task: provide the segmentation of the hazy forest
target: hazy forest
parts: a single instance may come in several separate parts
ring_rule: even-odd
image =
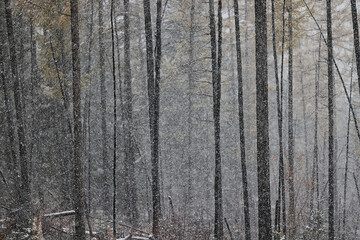
[[[0,0],[0,240],[106,239],[201,240],[213,239],[220,240],[285,240],[360,239],[360,57],[358,0],[83,0]]]

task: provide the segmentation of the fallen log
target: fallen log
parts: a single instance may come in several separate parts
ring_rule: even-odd
[[[54,213],[44,214],[43,217],[59,217],[68,216],[75,215],[75,210],[70,210],[68,211],[58,212]]]
[[[123,238],[119,238],[116,240],[152,240],[154,239],[150,236],[151,237],[146,237],[134,236],[130,235],[128,236],[127,236]]]

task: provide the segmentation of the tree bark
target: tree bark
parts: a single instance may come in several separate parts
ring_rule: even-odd
[[[129,0],[124,0],[124,109],[123,113],[124,113],[125,152],[125,179],[126,209],[126,214],[130,222],[133,226],[137,226],[138,222],[137,199],[137,191],[135,175],[135,164],[134,145],[133,136],[132,95],[131,71],[130,54],[130,30],[129,7]]]
[[[289,47],[288,52],[289,50],[288,75],[288,144],[289,178],[289,234],[289,238],[291,239],[295,238],[296,229],[295,214],[295,198],[294,179],[295,175],[294,166],[294,142],[293,119],[293,55],[292,42],[293,38],[292,19],[292,0],[290,0],[288,8],[288,20],[289,42]]]
[[[152,187],[153,209],[153,234],[156,239],[159,236],[160,232],[159,224],[161,217],[160,179],[159,172],[159,144],[158,140],[159,134],[158,130],[159,110],[158,108],[159,104],[159,95],[160,91],[159,87],[160,75],[161,47],[161,0],[157,0],[156,38],[156,50],[155,52],[156,60],[154,60],[153,42],[152,36],[153,32],[152,30],[151,15],[150,0],[143,0],[144,14],[145,29],[146,45],[146,55],[148,87],[149,111],[150,138],[151,146],[152,177]],[[157,73],[154,79],[154,65]]]
[[[99,57],[100,91],[101,118],[101,128],[102,150],[102,157],[103,179],[103,183],[104,185],[102,190],[103,198],[103,208],[106,215],[110,216],[110,177],[109,179],[110,173],[110,166],[108,156],[108,138],[106,118],[107,108],[106,98],[107,94],[105,82],[105,60],[104,31],[104,22],[103,18],[104,6],[104,0],[99,0],[98,22],[99,26],[98,28],[99,46]]]
[[[214,235],[215,239],[221,239],[224,237],[223,226],[223,218],[222,195],[222,182],[221,163],[220,140],[220,110],[221,88],[221,73],[222,51],[221,47],[222,41],[222,1],[220,0],[218,3],[218,41],[216,41],[216,29],[215,22],[214,1],[210,0],[209,3],[210,27],[212,70],[213,99],[213,107],[214,129],[215,151],[215,181],[214,188],[215,208],[215,212]]]
[[[287,227],[286,202],[285,181],[285,177],[284,160],[283,147],[280,148],[282,151],[279,155],[279,182],[282,185],[278,188],[281,188],[281,194],[282,220],[282,231],[286,239],[287,233]],[[281,54],[281,62],[280,85],[280,117],[281,123],[279,124],[281,128],[279,131],[281,134],[281,140],[282,138],[281,145],[283,146],[283,141],[282,137],[283,131],[283,89],[284,67],[284,58],[285,48],[284,50],[285,44],[285,18],[286,0],[283,1],[282,18],[282,42],[281,49],[282,47]]]
[[[94,14],[94,0],[91,0],[90,3],[91,12],[90,17],[90,24],[88,25],[89,31],[89,37],[88,56],[88,60],[86,72],[89,78],[89,83],[88,90],[86,94],[86,101],[85,105],[86,117],[87,118],[84,122],[85,131],[84,140],[86,139],[87,143],[84,148],[86,150],[87,168],[87,191],[86,212],[86,216],[88,224],[91,239],[93,235],[91,223],[89,220],[90,219],[92,198],[91,189],[91,167],[92,169],[91,148],[91,104],[92,90],[91,92],[92,84],[92,77],[91,68],[92,58],[93,36]],[[86,128],[85,126],[86,123]]]
[[[285,209],[285,191],[284,191],[285,187],[283,189],[282,187],[284,184],[284,177],[283,154],[283,149],[282,126],[282,89],[283,67],[283,51],[282,54],[282,60],[281,79],[281,83],[279,82],[278,63],[277,59],[276,42],[276,38],[275,15],[275,7],[274,0],[271,1],[272,17],[272,32],[273,52],[275,72],[276,87],[277,107],[278,124],[279,146],[279,174],[278,197],[278,204],[276,210],[277,222],[275,223],[275,227],[276,231],[281,232],[281,202],[283,202],[283,208]],[[286,213],[284,210],[283,213],[285,212],[285,215],[283,215],[283,224],[286,225]],[[284,44],[284,29],[283,30],[283,38],[282,47]],[[283,25],[284,23],[284,10],[283,12]],[[283,234],[286,235],[286,231],[284,229]],[[282,196],[282,191],[284,192]],[[285,2],[283,6],[285,6]]]
[[[111,47],[112,51],[111,52],[112,68],[113,90],[113,103],[114,101],[113,110],[113,167],[112,171],[113,177],[113,199],[112,214],[113,232],[113,236],[116,240],[117,229],[116,231],[116,221],[117,213],[116,208],[117,196],[116,191],[117,193],[117,183],[116,179],[117,161],[117,99],[116,94],[117,96],[116,89],[116,76],[115,53],[115,44],[114,21],[115,21],[114,14],[114,0],[111,0],[110,16],[111,28]]]
[[[27,221],[31,217],[30,202],[31,194],[29,178],[28,169],[27,150],[26,146],[25,131],[24,121],[23,116],[22,93],[21,85],[18,74],[18,66],[16,54],[16,50],[12,18],[11,0],[5,0],[5,13],[8,39],[10,58],[11,76],[13,80],[14,90],[14,94],[15,108],[17,124],[17,131],[19,143],[19,150],[20,172],[20,199],[21,209],[19,212],[19,216],[21,221],[20,225],[24,227],[28,226]]]
[[[250,222],[249,203],[247,175],[246,158],[245,136],[244,121],[243,85],[242,66],[241,50],[240,33],[239,13],[238,0],[234,0],[235,27],[236,49],[237,56],[238,90],[239,121],[240,140],[241,160],[242,181],[243,189],[244,212],[245,232],[245,239],[251,240],[251,229]]]
[[[321,34],[319,37],[318,58],[316,65],[315,82],[315,108],[314,135],[314,144],[313,161],[312,172],[311,193],[311,202],[310,209],[312,213],[310,214],[313,214],[314,202],[314,198],[315,198],[314,194],[316,189],[316,192],[317,209],[318,211],[319,204],[319,200],[318,196],[319,196],[318,174],[318,128],[319,98],[319,91],[320,69],[321,47]]]
[[[187,190],[186,194],[185,203],[186,216],[190,216],[192,213],[192,185],[193,179],[192,181],[193,173],[192,175],[193,159],[192,154],[194,154],[192,150],[192,138],[193,124],[192,120],[193,110],[193,104],[192,93],[194,86],[193,66],[194,64],[194,46],[195,24],[195,0],[191,0],[190,15],[189,43],[188,56],[189,56],[188,63],[188,105],[187,128],[187,158],[188,162],[187,164],[188,176]]]
[[[258,189],[258,228],[259,240],[268,240],[272,238],[271,219],[270,181],[269,160],[269,135],[268,102],[268,82],[267,75],[268,71],[267,66],[267,28],[266,5],[266,0],[255,0],[255,19],[256,63],[256,109],[257,143],[257,167]]]
[[[333,240],[335,236],[334,229],[334,87],[333,64],[333,55],[332,32],[331,5],[331,0],[326,0],[327,18],[327,35],[328,57],[328,110],[328,124],[329,138],[328,159],[329,163],[328,168],[328,181],[329,187],[328,210],[328,215],[329,229],[328,236],[329,240]]]
[[[74,203],[75,211],[75,231],[74,240],[84,240],[85,238],[84,206],[84,197],[83,178],[82,155],[82,137],[81,102],[81,79],[80,56],[79,20],[78,5],[78,0],[70,0],[71,14],[71,31],[72,53],[72,62],[73,84],[73,104],[74,126],[74,175],[75,181],[74,193],[75,199]]]

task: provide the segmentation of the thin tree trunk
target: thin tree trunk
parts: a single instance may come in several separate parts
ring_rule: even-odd
[[[351,7],[352,19],[353,27],[354,43],[355,53],[357,70],[358,82],[359,90],[359,94],[360,92],[360,50],[359,33],[359,29],[357,15],[357,11],[356,0],[351,0]]]
[[[116,219],[117,215],[116,208],[116,198],[117,186],[116,177],[117,161],[116,163],[117,157],[117,109],[116,86],[116,76],[115,53],[115,42],[114,23],[115,19],[114,18],[114,0],[111,0],[110,16],[111,26],[111,46],[112,52],[111,50],[112,67],[113,89],[113,103],[114,101],[113,110],[113,170],[113,204],[112,208],[113,212],[112,211],[113,217],[112,215],[113,231],[113,236],[116,240],[116,233],[117,235],[116,226]]]
[[[301,72],[300,80],[301,82],[302,101],[303,109],[303,113],[304,134],[305,146],[305,165],[306,177],[306,181],[310,180],[309,179],[308,175],[309,173],[308,152],[307,147],[308,149],[307,124],[306,108],[305,97],[305,92],[303,78],[303,72]]]
[[[359,205],[360,207],[360,193],[359,188],[355,174],[354,172],[353,175],[353,176],[356,188],[357,194]]]
[[[279,125],[281,129],[278,130],[281,134],[281,145],[282,147],[283,145],[283,140],[282,136],[283,132],[283,89],[284,67],[284,58],[285,48],[284,50],[285,44],[285,18],[286,0],[283,1],[282,18],[282,31],[281,62],[280,85],[280,118],[281,122]],[[285,179],[284,159],[283,148],[283,147],[280,148],[282,151],[279,156],[279,181],[281,184],[280,189],[281,187],[281,197],[282,217],[282,232],[286,239],[287,234],[286,205]],[[280,200],[280,195],[279,198]]]
[[[217,239],[223,239],[224,235],[223,226],[223,211],[222,188],[221,152],[220,125],[220,114],[221,92],[221,78],[222,56],[222,0],[218,0],[218,26],[217,53],[217,68],[216,70],[217,74],[217,78],[215,84],[215,93],[213,97],[215,96],[214,103],[214,118],[215,152],[215,188],[214,192],[215,198],[215,238],[217,235]]]
[[[289,178],[289,234],[289,238],[291,239],[295,238],[296,229],[295,214],[295,198],[294,179],[295,175],[294,174],[294,142],[293,119],[293,54],[292,43],[293,39],[292,18],[292,0],[290,0],[288,8],[288,19],[289,41],[289,50],[288,83],[288,144]]]
[[[16,114],[17,126],[17,131],[19,142],[19,150],[20,172],[20,199],[21,209],[19,212],[19,216],[21,221],[20,225],[27,226],[26,220],[31,217],[30,202],[31,194],[29,178],[27,154],[23,114],[22,95],[22,91],[20,82],[18,74],[18,65],[17,61],[15,43],[13,25],[12,19],[11,0],[5,0],[5,12],[8,38],[10,58],[11,76],[13,80],[14,90],[14,97]]]
[[[266,0],[255,0],[255,20],[256,62],[256,113],[257,119],[256,123],[257,127],[257,162],[258,192],[258,228],[259,240],[268,240],[272,238],[271,215],[270,184],[269,155],[269,130],[268,107],[268,84],[267,75],[268,71],[267,66],[267,28],[266,5]]]
[[[87,139],[86,157],[87,159],[87,184],[88,182],[86,209],[86,214],[90,235],[91,239],[93,236],[92,229],[90,221],[91,207],[91,166],[92,168],[91,161],[91,153],[90,155],[91,147],[91,120],[90,122],[91,116],[91,104],[92,90],[91,92],[92,84],[91,64],[92,58],[93,36],[94,9],[94,0],[91,0],[90,3],[91,11],[89,29],[89,38],[88,59],[88,63],[86,72],[87,72],[89,79],[89,85],[88,90],[86,96],[86,111],[87,121],[83,123],[86,124],[85,135],[85,139]]]
[[[333,240],[335,236],[334,229],[334,87],[333,64],[333,55],[332,32],[331,5],[331,0],[327,0],[326,4],[327,14],[327,34],[328,56],[328,114],[329,120],[328,124],[329,132],[329,137],[328,162],[329,160],[328,173],[329,194],[328,203],[328,213],[329,229],[328,236],[329,240]]]
[[[15,14],[15,21],[18,24],[14,23],[15,29],[15,39],[19,42],[15,43],[18,47],[18,74],[20,85],[21,90],[22,88],[21,100],[23,112],[24,126],[27,126],[27,117],[25,104],[26,100],[25,95],[26,95],[25,78],[24,74],[25,66],[25,57],[24,42],[24,38],[22,34],[24,34],[24,24],[23,15],[23,11],[22,9],[19,13]],[[29,173],[29,183],[31,179],[30,175],[30,171]],[[26,128],[25,130],[25,135],[26,133]]]
[[[72,44],[73,88],[73,103],[74,125],[74,170],[75,184],[74,191],[75,223],[75,232],[74,239],[79,240],[85,239],[84,205],[83,171],[82,162],[82,137],[81,102],[81,79],[80,56],[79,22],[78,4],[78,0],[70,0],[71,14],[71,38]]]
[[[280,87],[278,68],[277,54],[276,47],[276,37],[275,14],[275,7],[274,0],[271,1],[272,17],[272,34],[273,48],[273,52],[275,72],[277,100],[278,125],[279,143],[279,174],[278,197],[278,202],[279,200],[278,206],[276,209],[276,216],[278,216],[278,220],[275,224],[276,231],[281,232],[281,220],[280,216],[282,195],[281,196],[283,181],[283,173],[284,169],[283,164],[283,149],[282,126],[282,91],[282,86]],[[283,216],[284,222],[287,216]],[[284,28],[283,30],[283,40],[284,38]],[[284,11],[283,13],[283,21],[284,19]],[[283,51],[281,55],[283,56]],[[282,200],[285,202],[285,199]],[[282,61],[283,64],[283,57]],[[283,73],[283,68],[282,71]],[[284,234],[285,236],[285,231]]]
[[[101,111],[101,128],[102,150],[102,157],[103,179],[103,183],[104,185],[102,189],[103,203],[103,209],[106,215],[109,216],[111,211],[110,208],[110,166],[108,156],[108,138],[107,129],[106,112],[107,114],[106,107],[107,109],[106,98],[107,94],[105,82],[105,57],[104,34],[104,22],[103,18],[104,6],[104,0],[99,0],[98,22],[99,26],[98,28],[99,46],[99,60],[100,82],[100,95],[101,101],[100,99]]]
[[[126,199],[125,197],[126,205],[126,214],[130,221],[133,226],[137,226],[138,222],[137,201],[137,191],[135,175],[135,163],[133,134],[133,128],[132,105],[132,91],[131,74],[130,51],[130,30],[129,7],[129,0],[124,0],[124,109],[123,114],[124,114],[125,152],[125,189]]]
[[[344,189],[343,208],[342,235],[342,239],[345,239],[346,231],[346,210],[347,192],[348,168],[349,154],[349,150],[350,136],[349,138],[350,132],[351,110],[349,104],[348,116],[347,127],[346,147],[346,154],[345,165],[344,184]],[[351,70],[350,85],[350,101],[351,103],[352,92],[353,72],[353,58],[352,60]]]
[[[160,92],[160,78],[161,80],[160,72],[161,68],[162,48],[162,38],[161,34],[162,26],[161,28],[162,20],[162,0],[157,0],[156,4],[157,8],[156,26],[155,41],[155,68],[154,95],[154,99],[153,106],[154,104],[153,135],[153,142],[152,161],[154,166],[152,170],[153,192],[153,225],[156,219],[157,222],[161,218],[161,206],[160,185],[159,162],[159,114]],[[153,229],[159,236],[159,229],[154,229],[154,225]]]
[[[193,155],[192,146],[192,138],[193,124],[192,120],[193,110],[192,91],[194,87],[193,67],[194,63],[194,42],[195,26],[194,28],[195,22],[195,0],[191,1],[190,15],[190,19],[189,42],[189,48],[188,53],[189,57],[188,64],[188,102],[187,131],[187,143],[188,173],[187,194],[186,192],[185,204],[186,216],[189,216],[192,212],[192,176],[193,178],[192,170],[193,164],[192,153]]]
[[[310,209],[312,213],[310,214],[313,214],[314,198],[315,186],[316,188],[316,197],[317,203],[319,202],[318,195],[319,190],[318,185],[318,116],[319,108],[318,104],[319,100],[319,91],[320,69],[321,47],[321,34],[319,37],[318,58],[316,65],[315,82],[315,107],[314,138],[314,145],[312,174],[311,193],[311,202]]]
[[[237,58],[238,88],[238,95],[239,117],[240,140],[241,160],[242,178],[243,192],[244,210],[245,232],[245,239],[251,240],[251,228],[250,223],[249,204],[247,175],[246,158],[245,138],[244,119],[244,114],[243,91],[243,85],[242,66],[241,49],[240,32],[239,13],[238,0],[234,0],[235,27],[236,45]]]

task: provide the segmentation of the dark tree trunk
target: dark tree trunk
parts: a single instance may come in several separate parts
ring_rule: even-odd
[[[255,0],[255,30],[256,38],[255,36],[256,46],[256,113],[257,119],[256,123],[257,127],[257,166],[258,188],[258,232],[259,240],[268,240],[272,238],[271,217],[270,183],[269,158],[269,135],[268,102],[268,82],[267,75],[268,71],[267,66],[267,28],[266,5],[266,0]]]
[[[155,99],[154,92],[154,61],[153,40],[152,33],[153,35],[151,17],[150,0],[143,0],[144,16],[145,29],[146,47],[147,80],[148,95],[149,117],[150,137],[151,149],[152,176],[152,188],[153,210],[153,224],[152,229],[154,237],[157,238],[159,235],[159,223],[161,215],[160,197],[159,180],[159,167],[158,158],[156,158],[159,150],[155,148],[154,141],[154,107],[155,109],[154,100]]]
[[[6,154],[8,157],[6,162],[6,166],[11,178],[13,184],[10,186],[11,194],[15,201],[10,204],[13,204],[15,208],[19,207],[15,204],[19,203],[20,189],[20,180],[18,176],[17,156],[16,154],[14,121],[13,122],[9,91],[8,86],[9,83],[5,76],[5,68],[4,64],[5,60],[5,56],[3,54],[3,49],[2,47],[4,43],[1,39],[0,45],[1,43],[0,50],[0,80],[1,80],[4,93],[5,116],[7,128],[8,145],[6,149]]]
[[[352,19],[353,27],[354,43],[355,53],[357,70],[358,82],[359,90],[359,94],[360,92],[360,50],[359,33],[359,29],[357,15],[357,11],[356,0],[351,0],[351,5]]]
[[[81,102],[81,79],[80,56],[79,20],[78,5],[78,0],[70,0],[71,14],[71,31],[72,53],[73,93],[73,103],[74,125],[74,176],[75,180],[74,195],[75,221],[75,232],[74,239],[79,240],[84,240],[85,238],[84,206],[84,197],[83,178],[82,155],[82,137]]]
[[[160,75],[162,52],[161,30],[162,18],[162,0],[157,0],[156,4],[157,6],[156,28],[155,39],[155,77],[153,87],[153,102],[148,104],[153,105],[153,133],[152,144],[153,144],[151,153],[152,163],[152,181],[153,203],[153,230],[154,236],[159,236],[159,221],[162,217],[161,212],[160,182],[159,165],[159,114],[160,92]]]
[[[214,119],[214,126],[215,148],[215,187],[214,191],[215,199],[215,237],[218,239],[223,239],[224,235],[223,226],[223,210],[222,187],[221,153],[220,126],[220,114],[221,92],[221,78],[222,56],[222,0],[218,0],[218,29],[217,50],[218,48],[217,57],[217,70],[216,68],[217,78],[215,84],[213,84],[214,91],[213,93],[214,105],[213,109]]]
[[[86,153],[87,165],[87,191],[86,212],[86,216],[88,224],[91,239],[93,236],[91,222],[89,221],[91,212],[91,201],[92,197],[91,190],[91,172],[92,167],[91,150],[91,104],[92,90],[91,92],[92,84],[92,79],[91,68],[92,58],[93,36],[94,14],[94,0],[91,0],[90,3],[91,12],[90,17],[90,22],[88,26],[89,30],[89,36],[88,57],[88,61],[86,71],[88,75],[89,79],[89,83],[88,90],[86,94],[85,110],[86,112],[86,120],[84,123],[85,131],[84,140],[87,140],[87,144],[85,144]],[[85,126],[86,123],[86,128]]]
[[[294,179],[295,175],[294,174],[294,142],[293,119],[293,55],[292,42],[293,38],[292,19],[292,0],[290,0],[288,8],[288,20],[289,42],[289,47],[288,52],[289,50],[288,75],[288,110],[288,150],[289,172],[289,231],[289,238],[291,239],[295,238],[296,229],[295,214],[295,198]]]
[[[222,38],[221,34],[222,32],[222,1],[220,0],[218,3],[218,41],[216,41],[216,29],[215,22],[214,1],[210,0],[209,3],[210,27],[211,48],[212,70],[213,99],[213,108],[214,128],[215,150],[215,183],[214,187],[215,207],[215,212],[214,235],[216,239],[221,239],[224,237],[223,226],[223,218],[222,195],[222,182],[221,163],[220,140],[220,110],[221,88],[221,74],[222,48],[221,50]]]
[[[130,30],[129,7],[129,0],[124,0],[124,112],[123,110],[124,118],[124,126],[125,142],[124,140],[125,148],[125,192],[126,196],[125,200],[127,206],[125,207],[127,216],[133,226],[137,226],[138,221],[137,202],[137,192],[135,174],[135,164],[134,145],[133,136],[132,95],[131,71],[130,56]]]
[[[111,51],[112,68],[113,90],[113,103],[114,101],[113,110],[113,167],[112,171],[113,177],[113,199],[112,214],[113,232],[113,236],[116,240],[116,233],[117,235],[116,226],[116,220],[117,214],[116,210],[117,194],[116,195],[117,189],[116,173],[117,167],[117,116],[117,112],[116,81],[116,76],[115,53],[115,44],[114,21],[115,21],[114,14],[114,0],[111,0],[110,16],[111,28]]]
[[[242,65],[241,51],[240,32],[239,13],[238,0],[234,0],[235,27],[236,45],[237,58],[238,86],[238,95],[239,117],[240,143],[241,157],[242,182],[243,188],[244,213],[245,229],[245,239],[251,240],[251,231],[250,222],[248,188],[247,176],[246,157],[245,137],[244,120],[243,86]]]
[[[280,88],[280,125],[279,132],[281,135],[281,147],[279,146],[281,151],[279,154],[279,183],[282,185],[278,187],[281,188],[281,197],[282,219],[282,231],[286,239],[287,233],[287,228],[286,203],[285,180],[284,158],[283,149],[283,137],[282,139],[283,133],[283,89],[284,67],[284,58],[285,48],[284,50],[285,42],[285,18],[286,0],[283,1],[282,18],[282,42],[281,59]],[[279,195],[279,200],[280,198],[280,193]]]
[[[274,0],[271,1],[272,17],[272,30],[273,52],[275,72],[276,87],[277,107],[278,124],[279,146],[279,175],[278,196],[278,200],[275,211],[276,211],[277,221],[275,224],[276,231],[281,232],[281,201],[284,203],[283,208],[285,209],[285,191],[284,191],[285,187],[283,189],[282,187],[284,184],[284,177],[283,154],[283,149],[282,126],[282,85],[280,86],[278,68],[277,54],[276,47],[276,40],[275,11]],[[282,54],[282,59],[281,80],[281,84],[282,84],[283,64],[283,51]],[[283,216],[283,220],[284,226],[286,223],[286,212]],[[283,30],[283,41],[282,47],[284,43],[284,29]],[[283,24],[284,22],[284,10],[283,12]],[[286,231],[284,229],[283,234],[286,235]],[[284,3],[283,7],[286,5]],[[282,196],[282,191],[284,192]],[[283,27],[284,28],[284,24]]]
[[[334,168],[334,87],[333,64],[333,55],[332,32],[331,5],[331,0],[327,0],[327,38],[328,54],[328,58],[327,63],[328,61],[328,116],[329,120],[328,124],[329,132],[329,140],[328,159],[329,163],[328,170],[329,197],[328,200],[328,217],[329,229],[328,236],[329,240],[333,240],[335,236],[334,229]]]
[[[19,216],[21,221],[20,225],[26,226],[28,225],[26,222],[30,217],[31,212],[30,207],[30,193],[31,195],[28,169],[28,165],[26,144],[25,133],[25,129],[23,116],[22,93],[21,85],[18,74],[18,65],[17,61],[14,35],[13,24],[12,19],[11,0],[5,0],[5,13],[10,57],[11,76],[13,80],[14,90],[14,94],[15,108],[17,124],[17,130],[19,145],[20,176],[20,199],[21,209],[19,212]]]
[[[103,18],[104,6],[104,0],[99,0],[98,22],[99,26],[98,28],[99,46],[99,61],[100,81],[101,115],[101,128],[102,150],[102,157],[103,179],[102,197],[103,199],[103,208],[106,215],[109,216],[111,211],[110,208],[110,168],[108,156],[108,139],[106,117],[107,110],[106,98],[107,94],[105,82],[105,57],[104,34],[104,22]]]

